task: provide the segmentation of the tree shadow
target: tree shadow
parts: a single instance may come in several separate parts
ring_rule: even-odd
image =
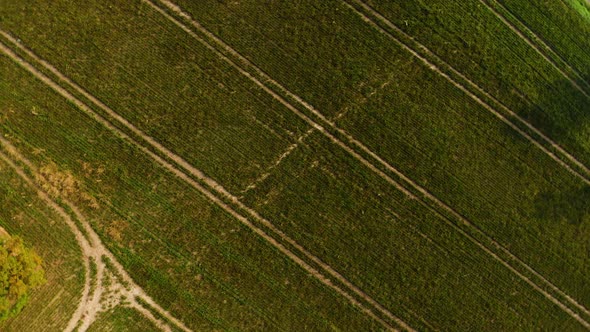
[[[590,214],[590,185],[585,187],[576,189],[569,191],[555,191],[542,193],[538,195],[535,201],[535,210],[534,217],[543,220],[547,220],[553,222],[567,222],[574,225],[580,225]]]
[[[530,109],[521,109],[519,113],[526,120],[557,143],[586,166],[590,166],[590,99],[582,94],[571,82],[564,79],[547,86],[540,95],[534,102],[529,100]],[[579,186],[575,184],[568,186],[566,190],[554,188],[540,193],[535,197],[534,212],[534,217],[553,222],[566,222],[577,225],[590,218],[590,186],[580,182]]]
[[[525,119],[554,140],[568,145],[569,149],[580,150],[578,154],[585,155],[584,160],[590,152],[583,147],[578,146],[580,142],[576,142],[576,135],[580,134],[590,122],[590,100],[585,96],[569,81],[565,80],[561,80],[553,83],[540,90],[539,97],[534,101],[529,100],[531,106],[526,110],[522,110]],[[583,86],[580,81],[577,86]],[[585,93],[590,94],[590,90]]]

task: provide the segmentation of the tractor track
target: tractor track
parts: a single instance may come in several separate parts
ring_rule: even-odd
[[[86,331],[100,312],[104,311],[101,301],[107,289],[102,281],[104,275],[108,273],[107,268],[102,259],[107,257],[127,286],[123,286],[122,281],[114,281],[108,288],[117,291],[131,302],[130,306],[134,308],[141,307],[135,298],[138,297],[147,303],[162,316],[173,322],[182,330],[187,332],[192,331],[158,305],[134,282],[114,256],[104,245],[89,223],[76,206],[67,199],[61,198],[65,205],[72,211],[76,218],[83,226],[84,234],[78,227],[68,212],[58,204],[31,179],[17,162],[25,166],[32,172],[36,174],[38,169],[27,159],[6,139],[0,136],[0,144],[8,153],[0,152],[0,159],[7,163],[26,184],[35,189],[41,200],[61,217],[72,232],[82,251],[85,265],[85,280],[80,303],[64,331]],[[164,331],[170,331],[170,327],[152,315],[146,315],[146,310],[137,310]],[[91,259],[96,263],[97,271],[95,278],[96,284],[91,286],[90,269],[90,263]],[[90,241],[83,235],[88,234]]]
[[[173,23],[193,37],[282,104],[374,172],[412,199],[417,199],[433,212],[442,217],[445,222],[462,234],[510,271],[587,328],[590,328],[590,323],[577,312],[562,303],[563,300],[585,315],[590,316],[590,311],[504,247],[456,211],[392,166],[345,131],[337,127],[312,106],[284,87],[233,48],[209,31],[175,4],[167,0],[157,0],[171,12],[185,20],[207,38],[213,41],[223,52],[216,48],[184,24],[150,0],[140,0],[159,12]],[[450,81],[454,85],[484,106],[511,127],[577,177],[590,185],[590,180],[576,171],[482,100],[454,80],[425,58],[409,47],[401,42],[347,2],[343,1],[349,8],[359,14],[363,20],[375,27],[381,32],[396,40],[405,49],[425,63],[433,70]],[[404,182],[406,186],[401,185],[325,128],[331,128],[347,141]],[[303,113],[267,85],[271,86],[310,112],[326,126],[319,124]],[[405,187],[412,187],[424,198],[419,198]],[[581,168],[590,173],[584,165],[572,156],[570,156]],[[430,201],[445,212],[442,213],[425,202]],[[246,66],[259,77],[256,77],[241,66]],[[552,145],[569,156],[566,152],[553,142]],[[377,17],[385,18],[367,6]],[[451,221],[445,214],[449,214],[456,222]],[[352,0],[365,6],[361,1]],[[469,82],[467,78],[457,72],[462,77]],[[229,56],[238,59],[233,61]],[[543,137],[547,137],[535,129]],[[477,86],[487,96],[491,97]]]
[[[293,240],[266,219],[250,208],[246,206],[236,197],[215,181],[141,131],[103,103],[77,85],[51,65],[30,51],[5,32],[0,31],[0,35],[13,42],[14,45],[48,70],[61,81],[67,84],[104,111],[110,117],[124,126],[135,135],[163,155],[158,155],[138,142],[73,95],[0,42],[0,50],[18,64],[69,101],[96,121],[104,126],[118,136],[144,153],[165,169],[190,185],[264,239],[322,283],[335,291],[386,328],[390,330],[398,330],[390,323],[386,322],[382,316],[405,330],[414,331],[411,327],[349,281],[341,274],[322,261]],[[244,211],[290,246],[313,262],[312,265],[306,262],[278,241],[237,211]],[[204,186],[206,185],[233,205],[237,205],[238,209],[234,209]],[[176,167],[172,163],[177,164],[188,172],[191,176]],[[319,269],[324,270],[331,278],[325,276]],[[195,181],[192,177],[198,178],[204,185]],[[346,287],[348,291],[342,288]]]

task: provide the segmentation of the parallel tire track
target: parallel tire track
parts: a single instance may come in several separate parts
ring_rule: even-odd
[[[388,27],[409,38],[405,33],[382,15],[360,0],[341,0],[366,22],[381,33],[386,35],[429,67],[480,104],[518,132],[568,170],[586,183],[590,185],[590,180],[565,163],[553,153],[549,151],[534,139],[512,123],[489,105],[446,74],[437,66],[408,46],[378,24],[357,8],[348,2],[353,2],[364,9],[367,13],[373,16]],[[423,192],[428,198],[466,224],[474,228],[476,232],[487,238],[493,243],[494,247],[506,255],[514,262],[521,266],[526,271],[539,280],[560,297],[564,299],[571,305],[588,317],[590,317],[590,310],[589,310],[544,277],[490,237],[478,229],[456,211],[427,192]],[[428,55],[444,63],[449,70],[466,81],[476,90],[499,105],[509,114],[523,123],[530,129],[548,142],[553,147],[582,169],[586,174],[590,174],[590,170],[553,141],[502,104],[462,74],[457,71],[421,44],[413,41]],[[562,303],[557,298],[543,290],[527,277],[526,282],[532,286],[586,327],[590,329],[590,323]],[[415,188],[419,188],[419,185],[412,183]],[[423,188],[418,189],[422,192]],[[522,275],[519,271],[517,274]]]
[[[512,15],[502,4],[495,0],[478,0],[514,33],[531,47],[549,63],[581,93],[587,98],[590,98],[589,90],[590,86],[581,76],[579,72],[574,69],[560,56],[536,34],[522,22]],[[572,76],[573,76],[585,86],[586,90],[580,86]],[[499,10],[506,12],[511,16],[511,19],[499,12]],[[566,69],[561,69],[562,65]],[[512,24],[511,20],[516,21]],[[517,24],[520,28],[516,26]]]
[[[12,158],[25,165],[32,173],[38,173],[36,167],[26,158],[6,139],[0,136],[0,146],[9,151],[10,157],[0,150],[0,159],[7,163],[26,184],[37,191],[38,197],[61,217],[73,233],[77,242],[80,246],[85,264],[85,282],[80,303],[70,320],[64,331],[72,331],[76,330],[85,331],[93,321],[99,311],[101,297],[103,292],[101,277],[106,272],[105,267],[101,260],[103,256],[109,258],[118,273],[129,286],[124,292],[131,302],[132,307],[137,307],[135,297],[139,297],[161,315],[175,324],[182,330],[186,332],[192,331],[153,301],[130,277],[114,256],[104,245],[80,211],[67,198],[62,200],[83,226],[84,234],[79,228],[70,215],[33,181],[20,166],[15,163]],[[96,286],[91,296],[90,273],[90,259],[94,260],[97,265]],[[164,331],[170,331],[169,327],[165,325],[151,314],[147,314],[147,310],[138,310],[145,316]],[[4,51],[4,45],[0,42],[0,50]],[[83,235],[88,234],[89,240]]]
[[[237,59],[236,62],[210,44],[192,30],[149,0],[142,0],[189,34],[282,104],[370,169],[411,198],[418,199],[415,195],[382,171],[331,133],[323,126],[311,119],[266,85],[267,84],[298,103],[309,111],[329,127],[336,131],[340,136],[344,136],[348,142],[362,151],[423,195],[437,206],[450,214],[460,222],[459,226],[434,209],[433,212],[443,216],[444,220],[497,261],[583,325],[590,329],[590,323],[532,280],[533,277],[585,314],[590,316],[590,312],[576,301],[481,230],[450,207],[396,169],[349,134],[335,125],[312,106],[288,90],[245,57],[209,31],[187,14],[179,7],[167,0],[157,0],[172,12],[188,22],[201,33],[220,47],[224,52]],[[589,180],[580,175],[570,167],[509,121],[476,96],[454,81],[447,75],[443,73],[434,65],[406,45],[402,44],[405,49],[424,62],[431,68],[446,78],[463,91],[503,119],[516,130],[524,135],[535,145],[550,154],[555,160],[589,184]],[[484,239],[493,248],[497,250],[514,264],[532,276],[528,277],[478,240],[477,237]],[[347,5],[366,21],[391,37],[395,38],[352,6]],[[255,73],[259,78],[255,77],[236,63],[237,61]],[[419,199],[425,206],[432,209],[424,200]],[[470,231],[465,231],[461,226],[466,226]]]
[[[447,80],[515,130],[565,168],[571,173],[590,185],[590,180],[565,163],[553,153],[548,150],[481,99],[443,72],[434,64],[386,30],[357,8],[349,3],[351,1],[355,3],[388,27],[409,38],[405,33],[382,15],[360,0],[341,0],[367,23],[383,34],[392,39],[403,48]],[[590,311],[535,270],[487,235],[481,231],[458,213],[416,184],[411,180],[406,178],[411,184],[439,206],[450,213],[465,224],[473,228],[475,232],[489,239],[495,248],[499,250],[526,271],[538,279],[560,297],[564,299],[587,317],[590,317]],[[590,174],[590,170],[579,161],[564,150],[549,138],[506,107],[462,74],[457,71],[421,44],[415,41],[423,51],[432,57],[444,63],[449,70],[466,81],[476,90],[498,104],[509,114],[524,124],[530,129],[548,142],[553,147],[582,169],[586,174]],[[565,305],[558,299],[541,288],[528,278],[524,277],[526,282],[540,292],[583,325],[590,330],[590,323],[585,319]],[[505,262],[501,262],[518,276],[525,276]]]
[[[427,48],[408,35],[386,18],[362,1],[358,0],[340,0],[345,4],[363,20],[378,31],[391,39],[422,62],[428,67],[444,78],[479,104],[555,161],[565,169],[588,185],[590,185],[590,169],[550,138],[488,93],[464,75],[455,69]],[[435,61],[444,67],[455,76],[466,82],[469,88],[466,87],[441,70],[434,62],[427,59],[395,36],[385,28],[375,21],[371,16],[389,29],[411,41],[423,52]],[[515,120],[557,152],[571,164],[567,163],[554,152],[551,151],[537,140],[514,123],[499,111],[495,109],[488,103],[471,91],[470,89],[474,90],[478,93],[494,103],[506,114],[511,118]]]
[[[9,40],[19,49],[37,62],[63,82],[67,84],[137,136],[161,153],[164,157],[158,155],[132,138],[96,112],[90,107],[23,59],[0,42],[0,49],[14,61],[99,123],[133,146],[147,155],[164,168],[190,185],[280,251],[322,283],[335,291],[372,318],[388,329],[395,330],[394,326],[387,322],[356,298],[323,274],[319,270],[303,260],[284,245],[255,225],[248,219],[191,177],[166,160],[167,158],[183,168],[200,181],[258,221],[268,229],[272,230],[280,239],[287,243],[333,277],[339,283],[346,287],[375,310],[404,330],[414,331],[411,327],[353,284],[332,268],[304,248],[277,228],[269,221],[261,216],[257,212],[246,206],[219,184],[181,158],[141,131],[107,106],[61,73],[54,67],[17,42],[12,36],[0,30],[0,35]],[[152,301],[149,305],[158,305]]]

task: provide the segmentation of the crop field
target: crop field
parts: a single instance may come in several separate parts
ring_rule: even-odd
[[[84,1],[2,0],[0,4],[0,227],[20,236],[43,257],[48,283],[33,292],[22,314],[0,323],[1,331],[431,331],[590,331],[590,4],[584,0],[438,0],[426,1],[336,0],[317,1],[123,0]]]
[[[31,301],[20,315],[3,323],[3,329],[16,331],[49,329],[56,330],[63,329],[69,318],[75,310],[80,297],[84,276],[84,267],[80,255],[80,250],[73,236],[67,227],[59,222],[59,217],[40,200],[36,198],[35,192],[25,184],[5,161],[6,153],[0,151],[0,177],[2,185],[1,194],[0,225],[12,234],[21,234],[26,243],[33,246],[43,259],[45,263],[47,271],[46,277],[48,282],[33,295]],[[44,232],[49,226],[52,232]]]
[[[91,332],[122,331],[140,332],[149,331],[153,331],[158,329],[158,327],[147,320],[135,310],[125,307],[118,307],[110,311],[102,313],[87,331]]]

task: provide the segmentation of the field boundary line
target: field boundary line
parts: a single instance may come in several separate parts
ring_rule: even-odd
[[[311,135],[315,130],[314,126],[298,137],[297,138],[294,143],[290,144],[287,148],[283,150],[284,152],[277,157],[274,162],[271,166],[267,167],[265,173],[260,176],[252,182],[239,192],[240,196],[237,197],[241,199],[250,191],[254,189],[261,183],[267,179],[272,173],[272,171],[300,145],[304,143],[305,139]],[[377,93],[382,89],[391,83],[391,80],[388,80],[383,83],[379,87],[374,89],[369,93],[367,97],[362,98],[362,101],[365,102],[371,97]],[[335,122],[344,116],[349,110],[348,106],[340,112],[334,115],[330,121]]]
[[[165,156],[162,157],[136,141],[127,134],[100,115],[87,105],[6,47],[0,41],[0,49],[14,61],[89,116],[122,139],[147,155],[164,168],[184,181],[199,191],[206,197],[272,245],[326,286],[331,288],[365,313],[390,330],[396,329],[331,280],[325,276],[321,272],[299,257],[273,237],[269,235],[237,211],[199,183],[169,162],[165,158],[170,160],[186,170],[193,176],[241,209],[246,211],[264,226],[271,230],[283,240],[303,254],[328,273],[340,283],[346,286],[358,296],[405,330],[414,331],[412,328],[346,279],[339,273],[304,248],[255,211],[246,206],[219,184],[181,158],[141,131],[96,98],[91,95],[48,63],[17,42],[13,37],[0,30],[0,34],[13,42],[15,46],[48,70],[58,78],[83,95],[106,113]],[[157,304],[147,302],[152,306]]]
[[[268,83],[299,103],[342,135],[350,142],[384,166],[389,171],[395,174],[435,203],[441,208],[450,213],[464,225],[468,227],[477,234],[482,236],[496,248],[509,257],[514,262],[540,280],[547,286],[583,312],[590,314],[586,309],[533,269],[447,205],[419,186],[366,147],[343,130],[336,127],[334,123],[326,118],[309,104],[283,87],[251,62],[205,28],[184,12],[176,5],[166,0],[158,0],[171,10],[189,22],[202,33],[219,45],[227,52],[252,69]],[[333,142],[349,153],[355,158],[412,199],[417,199],[416,196],[387,175],[329,132],[321,125],[312,120],[259,80],[200,37],[186,26],[148,0],[142,0],[160,12],[175,24],[231,65],[282,104],[325,135]],[[482,249],[528,284],[585,326],[590,328],[590,324],[556,298],[508,263],[474,237],[446,218],[451,226],[455,227]],[[424,205],[432,209],[428,204],[421,200]],[[433,209],[437,214],[442,215],[437,210]]]
[[[511,110],[472,81],[463,74],[459,72],[423,45],[407,34],[386,18],[361,0],[340,0],[364,21],[378,31],[391,39],[412,55],[422,62],[429,68],[444,78],[495,116],[546,154],[567,170],[573,175],[577,177],[585,183],[590,185],[590,169],[559,145],[523,118]],[[488,103],[440,69],[439,65],[446,67],[451,73],[467,83],[467,85],[501,108],[509,117],[515,119],[529,130],[579,169],[575,169],[538,141],[495,109]],[[414,49],[399,39],[390,32],[374,21],[368,16],[373,16],[383,24],[405,38],[412,41],[420,50],[439,63],[438,65],[431,61]],[[365,11],[364,13],[349,2],[354,3]]]
[[[577,83],[570,75],[572,74],[590,90],[590,86],[580,74],[579,72],[570,65],[548,45],[534,32],[515,16],[502,4],[495,0],[479,0],[480,2],[514,33],[531,47],[557,70],[580,92],[587,98],[590,98],[590,94]],[[565,72],[554,58],[559,59],[559,61],[566,69],[570,74]],[[515,23],[511,23],[509,20],[516,21],[520,28],[515,25]],[[505,15],[499,12],[498,8],[509,15]],[[545,51],[540,50],[542,46]]]

